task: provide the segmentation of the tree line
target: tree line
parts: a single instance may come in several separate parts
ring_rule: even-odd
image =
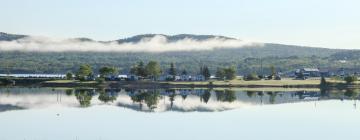
[[[157,80],[162,74],[171,76],[170,80],[175,80],[175,77],[179,75],[187,75],[189,74],[186,69],[179,70],[174,63],[170,63],[167,69],[163,70],[160,65],[158,61],[150,61],[146,64],[142,61],[138,61],[135,65],[131,66],[129,73],[130,74],[154,80]],[[79,66],[78,70],[75,73],[69,72],[65,75],[67,79],[72,79],[74,78],[78,80],[83,81],[96,78],[95,74],[92,67],[88,64],[84,64]],[[236,74],[237,72],[234,66],[222,68],[217,68],[217,71],[215,73],[215,77],[221,80],[232,80],[236,78]],[[106,66],[100,68],[97,73],[101,76],[98,78],[104,78],[109,76],[113,76],[119,74],[119,68]],[[204,65],[200,66],[200,70],[196,74],[203,76],[205,80],[209,80],[212,75],[208,66]]]

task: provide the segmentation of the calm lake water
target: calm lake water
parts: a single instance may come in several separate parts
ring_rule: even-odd
[[[0,89],[0,140],[109,140],[132,139],[148,140],[152,139],[163,140],[204,139],[208,140],[229,139],[244,139],[257,140],[270,139],[299,140],[308,139],[313,140],[328,139],[332,140],[347,139],[356,139],[360,137],[360,109],[357,105],[360,98],[358,90],[326,91],[311,91],[283,89],[276,91],[265,89],[252,89],[248,91],[240,89],[149,89],[145,90],[133,89],[62,89],[40,88],[4,88]]]

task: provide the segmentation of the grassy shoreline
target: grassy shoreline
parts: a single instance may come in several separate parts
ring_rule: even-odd
[[[316,79],[302,80],[296,80],[288,78],[285,78],[281,80],[265,80],[251,81],[237,80],[239,79],[228,81],[150,81],[146,80],[142,81],[108,81],[103,83],[99,83],[96,81],[88,81],[68,80],[58,79],[40,80],[36,80],[32,81],[28,79],[15,79],[20,83],[25,83],[21,81],[27,81],[26,83],[20,85],[27,86],[52,87],[118,87],[141,88],[193,88],[197,87],[208,88],[320,88],[320,80]],[[346,85],[345,82],[327,79],[330,88],[344,87],[355,88],[359,88],[359,82],[350,85]]]

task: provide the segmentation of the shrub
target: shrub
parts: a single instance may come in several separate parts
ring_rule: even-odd
[[[353,82],[358,81],[358,78],[355,76],[348,76],[343,79],[346,81],[347,84],[355,83]]]
[[[248,74],[244,79],[245,80],[249,80],[247,81],[254,80],[260,80],[260,78],[258,77],[256,73],[250,73],[252,74]]]
[[[96,81],[98,84],[103,84],[105,82],[105,78],[97,78]]]

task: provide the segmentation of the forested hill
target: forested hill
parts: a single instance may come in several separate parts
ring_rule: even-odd
[[[26,37],[28,36],[25,35],[19,35],[13,34],[9,34],[2,32],[0,32],[0,41],[11,41],[19,39]]]
[[[259,70],[261,59],[266,72],[269,65],[275,65],[279,71],[289,71],[296,68],[307,67],[320,67],[325,68],[348,67],[354,67],[354,63],[359,60],[360,52],[352,50],[345,50],[305,47],[290,45],[274,44],[266,43],[261,46],[251,46],[236,48],[222,48],[212,50],[196,51],[170,52],[161,52],[157,53],[153,52],[109,52],[105,53],[97,52],[33,52],[11,51],[0,51],[0,73],[4,73],[8,72],[15,73],[63,73],[76,70],[80,64],[91,64],[95,70],[103,66],[114,66],[122,69],[122,73],[127,73],[130,67],[139,61],[147,61],[152,60],[159,61],[164,69],[168,67],[169,63],[174,62],[179,70],[186,69],[192,73],[197,73],[201,65],[208,65],[213,73],[217,67],[221,67],[233,65],[237,67],[238,73],[243,74]],[[203,35],[196,35],[183,34],[171,36],[163,35],[170,41],[180,40],[186,38],[190,38],[194,40],[204,40],[212,38],[221,38],[225,40],[233,40],[234,38],[221,36]],[[156,36],[153,33],[146,35],[140,35],[123,39],[115,40],[120,43],[138,42],[144,38]],[[0,33],[0,41],[13,41],[27,36],[25,35],[16,35]],[[94,41],[94,40],[86,38],[77,38],[82,41]],[[341,60],[346,60],[345,64]]]

